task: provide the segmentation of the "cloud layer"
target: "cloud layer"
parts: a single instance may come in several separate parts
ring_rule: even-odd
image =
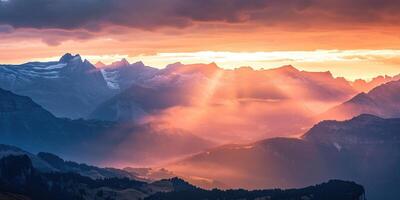
[[[25,0],[2,0],[0,4],[0,23],[17,28],[49,28],[72,29],[82,28],[93,31],[97,30],[103,26],[112,25],[117,25],[143,29],[155,29],[161,27],[186,27],[198,22],[250,23],[256,23],[267,26],[281,24],[295,24],[303,27],[328,26],[332,24],[360,26],[370,24],[398,25],[400,21],[400,15],[397,11],[400,7],[400,2],[395,0],[358,0],[354,1],[334,0],[282,0],[278,1],[264,0],[147,0]]]

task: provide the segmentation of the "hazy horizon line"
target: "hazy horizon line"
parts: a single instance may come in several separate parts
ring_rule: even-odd
[[[151,54],[142,54],[133,56],[125,54],[108,54],[100,55],[82,54],[78,53],[81,57],[89,61],[94,65],[99,61],[107,65],[126,59],[131,64],[139,62],[143,62],[147,66],[162,69],[171,64],[180,63],[187,65],[194,64],[207,64],[216,63],[217,66],[223,69],[237,69],[243,67],[249,67],[255,70],[268,70],[290,65],[301,71],[314,72],[329,72],[335,77],[341,77],[351,81],[362,79],[367,81],[379,76],[394,76],[400,74],[398,67],[400,63],[400,50],[394,49],[372,50],[361,49],[359,50],[340,50],[335,49],[331,50],[295,51],[269,51],[247,52],[213,51],[177,52],[171,52]],[[1,64],[19,65],[29,62],[40,62],[57,61],[62,55],[62,53],[57,56],[21,59],[21,62],[12,62],[0,63]],[[354,65],[359,69],[354,69]]]

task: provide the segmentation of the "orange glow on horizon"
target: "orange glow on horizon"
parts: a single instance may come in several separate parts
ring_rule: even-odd
[[[126,58],[131,63],[142,61],[147,65],[158,68],[162,68],[169,64],[180,62],[186,64],[215,62],[218,66],[224,69],[233,69],[245,66],[249,66],[256,70],[261,69],[270,69],[286,65],[292,65],[300,70],[315,72],[323,72],[330,71],[336,77],[343,77],[349,80],[361,79],[368,80],[380,75],[388,75],[392,76],[400,74],[399,63],[400,65],[400,50],[393,49],[377,50],[361,50],[326,50],[304,51],[281,51],[259,52],[227,52],[211,51],[189,52],[167,53],[160,53],[152,55],[145,55],[131,56],[124,54],[112,54],[98,55],[82,54],[83,58],[87,59],[94,64],[100,61],[107,64]],[[31,61],[51,61],[58,60],[59,56],[43,58],[45,57],[34,58],[31,60],[18,61],[21,63]]]

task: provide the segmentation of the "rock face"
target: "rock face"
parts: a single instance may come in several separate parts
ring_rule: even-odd
[[[400,91],[400,81],[392,81],[379,86],[373,89],[367,93],[361,93],[357,95],[351,99],[331,109],[319,116],[320,119],[335,119],[339,120],[348,119],[361,114],[372,114],[377,116],[390,118],[391,117],[400,117],[400,95],[398,91]]]
[[[176,174],[189,175],[211,180],[217,180],[231,187],[258,188],[280,187],[287,188],[298,187],[302,185],[308,185],[313,182],[321,182],[326,179],[335,178],[347,180],[353,180],[366,187],[368,199],[397,199],[398,193],[396,186],[400,181],[399,173],[392,173],[400,168],[400,119],[385,119],[370,115],[362,115],[348,121],[324,121],[311,128],[301,139],[287,138],[279,138],[269,139],[246,145],[228,145],[210,150],[183,160],[166,168]]]
[[[102,75],[102,73],[86,60],[82,61],[81,57],[78,55],[65,54],[59,61],[51,62],[32,62],[20,65],[0,65],[0,88],[12,91],[17,94],[31,97],[36,102],[55,115],[59,117],[65,117],[74,119],[86,117],[96,106],[104,100],[112,96],[115,93],[107,87],[107,84]]]

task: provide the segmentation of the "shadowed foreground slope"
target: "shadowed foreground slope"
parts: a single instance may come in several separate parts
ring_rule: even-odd
[[[183,199],[257,199],[261,198],[277,200],[290,199],[339,200],[357,200],[364,199],[364,191],[363,187],[355,183],[335,180],[320,185],[308,187],[303,189],[281,190],[277,189],[271,190],[247,191],[243,190],[233,190],[225,191],[215,190],[209,191],[197,188],[180,179],[176,178],[148,183],[126,178],[93,179],[73,173],[63,173],[57,172],[45,173],[37,171],[33,166],[30,158],[26,155],[15,156],[11,155],[0,159],[0,195],[10,199],[54,200],[52,199],[67,200],[103,200],[143,199],[156,200],[161,199],[165,200],[172,199],[176,200]]]

